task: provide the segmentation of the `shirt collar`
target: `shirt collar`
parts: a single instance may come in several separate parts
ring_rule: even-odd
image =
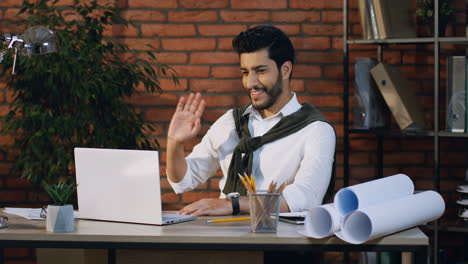
[[[297,111],[301,108],[301,106],[298,101],[295,93],[293,91],[292,95],[293,95],[289,102],[276,114],[273,116],[277,116],[281,114],[283,117],[291,114]],[[252,115],[256,117],[261,117],[257,110],[254,109],[252,105],[250,105],[245,111],[242,116],[244,116],[248,114]]]

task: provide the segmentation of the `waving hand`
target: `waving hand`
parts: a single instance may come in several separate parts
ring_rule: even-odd
[[[186,97],[181,97],[179,101],[175,112],[171,120],[168,132],[168,136],[169,138],[178,142],[183,143],[194,138],[198,133],[201,127],[200,119],[203,113],[206,104],[202,97],[200,93],[195,94],[191,93],[186,100]]]

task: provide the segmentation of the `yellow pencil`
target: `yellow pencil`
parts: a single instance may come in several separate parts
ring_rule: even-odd
[[[251,187],[249,183],[248,185],[246,178],[245,180],[244,177],[239,174],[239,178],[248,192],[251,193],[255,193]]]
[[[243,176],[244,178],[251,187],[252,187],[252,183],[250,178],[245,172]]]
[[[254,176],[252,174],[251,176],[251,183],[254,191],[256,194],[257,190]]]
[[[242,221],[250,220],[252,218],[250,217],[238,217],[240,218],[235,218],[219,219],[207,220],[207,223],[214,223],[225,222]]]

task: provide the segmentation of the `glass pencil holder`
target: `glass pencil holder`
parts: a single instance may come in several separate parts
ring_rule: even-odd
[[[280,207],[281,197],[281,193],[249,193],[250,214],[251,216],[251,232],[260,233],[276,233],[278,224]]]

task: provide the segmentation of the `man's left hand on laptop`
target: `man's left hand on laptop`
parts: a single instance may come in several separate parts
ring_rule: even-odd
[[[197,216],[206,215],[232,215],[233,210],[231,201],[226,199],[212,198],[205,198],[186,206],[178,212],[178,214],[187,215],[193,215]]]

